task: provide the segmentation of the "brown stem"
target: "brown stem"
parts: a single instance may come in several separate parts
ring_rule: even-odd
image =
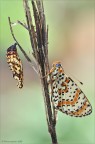
[[[50,98],[49,93],[49,89],[47,79],[48,78],[44,76],[47,75],[49,71],[48,51],[48,28],[46,26],[45,16],[44,13],[43,2],[39,0],[36,1],[34,0],[31,1],[33,10],[34,18],[35,22],[35,26],[36,28],[34,30],[34,26],[33,26],[31,14],[28,2],[28,0],[23,0],[25,12],[27,24],[29,32],[30,40],[33,52],[33,56],[34,56],[38,66],[40,79],[41,79],[41,83],[43,91],[44,103],[45,104],[46,116],[48,127],[49,132],[51,136],[52,144],[58,144],[54,120],[53,119],[53,113]]]
[[[27,54],[21,46],[17,40],[13,32],[12,26],[11,23],[12,25],[10,17],[8,17],[9,24],[11,33],[14,40],[19,47],[21,51],[27,60],[31,65],[32,67],[35,71],[37,74],[37,71],[33,63],[30,58],[29,58]]]
[[[24,27],[24,28],[28,30],[27,26],[25,26],[27,25],[21,22],[22,21],[17,20],[17,23]]]

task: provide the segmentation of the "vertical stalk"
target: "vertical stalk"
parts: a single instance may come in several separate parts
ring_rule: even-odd
[[[34,56],[38,66],[39,74],[41,81],[41,83],[43,91],[44,102],[45,106],[46,114],[47,123],[49,132],[51,136],[52,144],[58,144],[54,120],[53,119],[53,113],[50,100],[48,84],[47,79],[47,77],[45,77],[49,71],[48,51],[48,27],[46,27],[46,23],[44,11],[43,4],[43,2],[39,0],[34,1],[34,0],[31,1],[33,12],[35,24],[35,28],[34,28],[32,20],[32,18],[29,6],[28,0],[23,0],[25,13],[29,32],[30,40],[33,52],[33,56]]]

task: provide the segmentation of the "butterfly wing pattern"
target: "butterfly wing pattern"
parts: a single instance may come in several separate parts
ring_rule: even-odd
[[[15,44],[11,46],[7,49],[7,63],[9,64],[10,70],[11,70],[13,74],[13,78],[17,80],[18,81],[17,86],[20,88],[24,87],[23,86],[23,68],[21,60],[18,55],[17,51],[16,44]]]
[[[57,62],[53,63],[53,66],[50,72],[52,80],[52,100],[54,104],[55,109],[56,109],[68,115],[76,117],[82,117],[88,115],[92,112],[92,108],[90,103],[85,95],[76,83],[69,77],[64,73],[64,69],[63,69],[61,64],[58,60]]]

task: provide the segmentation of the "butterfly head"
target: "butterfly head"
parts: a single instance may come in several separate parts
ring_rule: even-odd
[[[62,66],[60,61],[55,61],[54,63],[53,61],[52,68],[50,71],[50,73],[54,72],[57,73],[55,72],[60,72],[60,74],[63,70]]]
[[[59,68],[62,67],[61,62],[59,61],[55,61],[57,62],[54,62],[52,66],[55,68]]]

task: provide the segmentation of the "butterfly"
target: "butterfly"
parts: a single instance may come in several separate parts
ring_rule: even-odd
[[[68,76],[65,73],[63,68],[61,64],[61,62],[57,61],[53,63],[52,68],[50,71],[51,78],[52,84],[52,89],[51,100],[53,103],[55,110],[58,110],[68,115],[76,117],[81,117],[86,116],[90,114],[91,114],[92,110],[92,107],[90,103],[85,95],[78,85]]]
[[[19,57],[19,54],[18,56],[16,45],[18,44],[15,43],[14,45],[10,46],[7,50],[7,63],[9,64],[10,70],[11,70],[13,74],[13,78],[18,81],[17,86],[20,88],[24,87],[23,86],[23,68],[21,60]]]

